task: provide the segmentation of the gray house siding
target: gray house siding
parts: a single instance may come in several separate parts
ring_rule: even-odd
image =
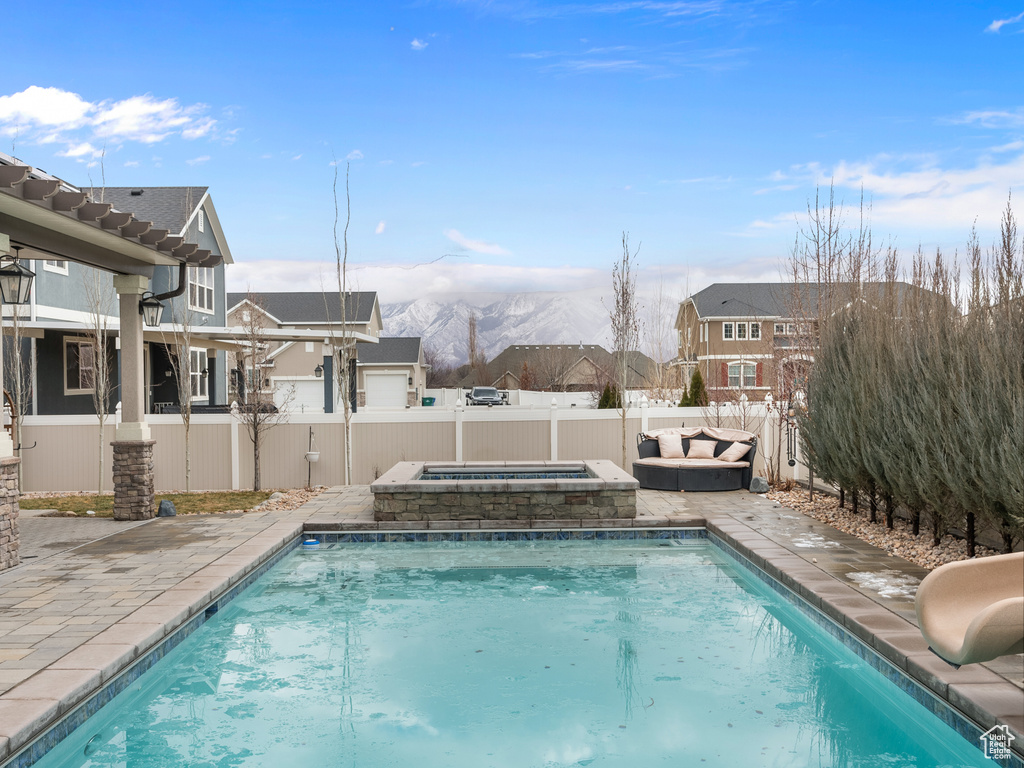
[[[43,261],[35,261],[29,266],[36,274],[33,289],[35,293],[38,317],[46,319],[61,319],[51,317],[52,313],[47,311],[46,307],[50,307],[81,312],[90,312],[92,308],[85,288],[86,282],[94,280],[94,275],[99,274],[105,288],[102,295],[107,296],[105,314],[116,316],[118,312],[117,298],[113,288],[112,277],[109,273],[100,273],[91,267],[73,262],[67,262],[68,274],[65,275],[46,269]]]
[[[37,407],[39,415],[57,415],[92,414],[96,412],[94,406],[92,394],[65,394],[64,339],[79,336],[77,334],[61,331],[46,331],[41,339],[36,339],[37,391]],[[120,398],[117,387],[118,377],[117,354],[113,343],[107,343],[107,359],[110,372],[111,390],[108,400],[107,413],[113,413]]]

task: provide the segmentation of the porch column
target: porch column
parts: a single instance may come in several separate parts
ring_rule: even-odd
[[[0,424],[0,571],[20,564],[18,520],[20,492],[18,470],[20,459],[14,457],[14,444],[6,430]],[[0,255],[9,255],[10,251],[9,237],[5,234],[0,233]],[[3,352],[2,333],[0,333],[0,397],[3,390]],[[2,311],[0,311],[0,321],[2,321]]]
[[[143,361],[143,320],[139,310],[139,300],[149,286],[148,278],[137,275],[115,275],[113,281],[119,300],[121,352],[121,387],[122,419],[116,428],[113,448],[114,518],[120,520],[150,519],[154,513],[153,442],[149,427],[145,420],[145,395]]]

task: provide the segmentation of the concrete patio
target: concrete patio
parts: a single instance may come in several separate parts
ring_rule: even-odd
[[[41,517],[22,519],[24,564],[0,574],[0,762],[8,759],[194,617],[305,532],[522,529],[522,523],[475,521],[374,523],[371,496],[367,486],[334,487],[294,511],[154,519],[140,523]],[[929,652],[914,623],[913,592],[926,571],[761,496],[740,492],[689,494],[641,490],[637,495],[638,517],[632,521],[534,521],[534,529],[705,527],[742,555],[800,595],[846,631],[860,639],[939,698],[950,703],[984,729],[1003,722],[1024,742],[1024,656],[1013,656],[955,671]]]

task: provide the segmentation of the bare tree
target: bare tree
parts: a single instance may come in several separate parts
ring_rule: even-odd
[[[104,469],[103,464],[105,440],[104,430],[109,408],[110,395],[115,387],[111,380],[111,368],[109,356],[109,326],[115,298],[112,282],[109,274],[93,269],[87,268],[89,272],[84,281],[85,295],[89,317],[88,335],[91,341],[92,357],[92,397],[94,409],[98,419],[98,465],[97,486],[98,492],[102,494],[104,483]]]
[[[627,415],[629,404],[628,392],[631,355],[638,349],[641,330],[640,311],[636,293],[635,258],[640,249],[630,252],[628,233],[622,232],[622,254],[613,267],[613,307],[610,312],[615,366],[615,382],[621,397],[620,411],[622,436],[621,453],[621,467],[627,468]]]
[[[426,377],[426,386],[430,389],[444,388],[452,385],[452,378],[454,371],[453,365],[447,360],[443,358],[436,348],[424,344],[424,361],[427,368]]]
[[[329,324],[332,350],[340,351],[339,365],[335,366],[335,375],[343,410],[343,427],[345,460],[344,467],[344,484],[349,485],[352,481],[352,401],[353,389],[356,385],[350,367],[355,354],[355,340],[349,334],[347,323],[347,312],[350,296],[347,271],[348,245],[347,235],[351,219],[351,205],[349,181],[350,175],[350,163],[346,162],[345,186],[346,214],[341,243],[339,243],[338,230],[340,216],[338,201],[338,164],[336,159],[334,163],[333,196],[335,217],[333,227],[337,289],[339,296],[341,333],[337,339],[334,335],[333,326]]]
[[[250,289],[247,293],[246,299],[250,306],[248,314],[243,313],[241,347],[236,354],[236,365],[244,373],[247,382],[245,402],[232,412],[245,427],[253,447],[253,490],[261,490],[261,450],[268,431],[286,420],[287,407],[292,395],[282,392],[275,403],[275,390],[270,386],[264,370],[270,346],[264,323],[265,314],[261,298]]]
[[[656,362],[656,368],[652,371],[647,394],[651,400],[678,402],[681,382],[679,371],[675,366],[669,366],[669,360],[678,354],[679,345],[673,344],[672,335],[675,317],[674,309],[679,306],[679,302],[671,300],[666,292],[664,278],[660,276],[647,307],[644,338],[646,353]]]

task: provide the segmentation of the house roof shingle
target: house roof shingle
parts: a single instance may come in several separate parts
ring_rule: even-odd
[[[325,293],[317,292],[255,292],[267,313],[285,324],[307,323],[312,324],[340,323],[341,313],[341,304],[338,292]],[[376,292],[352,292],[347,295],[345,310],[345,322],[356,323],[368,323],[372,320],[374,306],[376,302]],[[227,293],[227,304],[230,310],[248,297],[248,293]]]
[[[419,362],[421,343],[420,337],[381,337],[376,344],[360,342],[356,344],[358,362],[362,364],[414,364]]]
[[[208,187],[108,187],[94,191],[93,197],[112,204],[118,211],[131,212],[138,218],[152,221],[155,227],[168,230],[175,234],[182,232],[189,218],[208,190]]]
[[[530,367],[535,375],[544,378],[553,377],[564,378],[584,357],[609,375],[615,370],[615,357],[600,345],[586,344],[511,345],[488,362],[486,368],[495,381],[507,372],[518,378],[521,373],[524,361]],[[657,363],[639,351],[629,353],[629,364],[628,386],[632,388],[642,387],[653,381]],[[457,385],[465,388],[473,385],[477,373],[470,371]],[[538,381],[539,386],[547,387],[559,383],[552,381]]]
[[[792,318],[799,306],[810,308],[817,306],[820,283],[715,283],[689,297],[695,304],[701,318],[732,317]],[[915,289],[909,283],[897,282],[897,301],[902,302],[907,291]],[[882,283],[872,283],[864,286],[881,288]]]

